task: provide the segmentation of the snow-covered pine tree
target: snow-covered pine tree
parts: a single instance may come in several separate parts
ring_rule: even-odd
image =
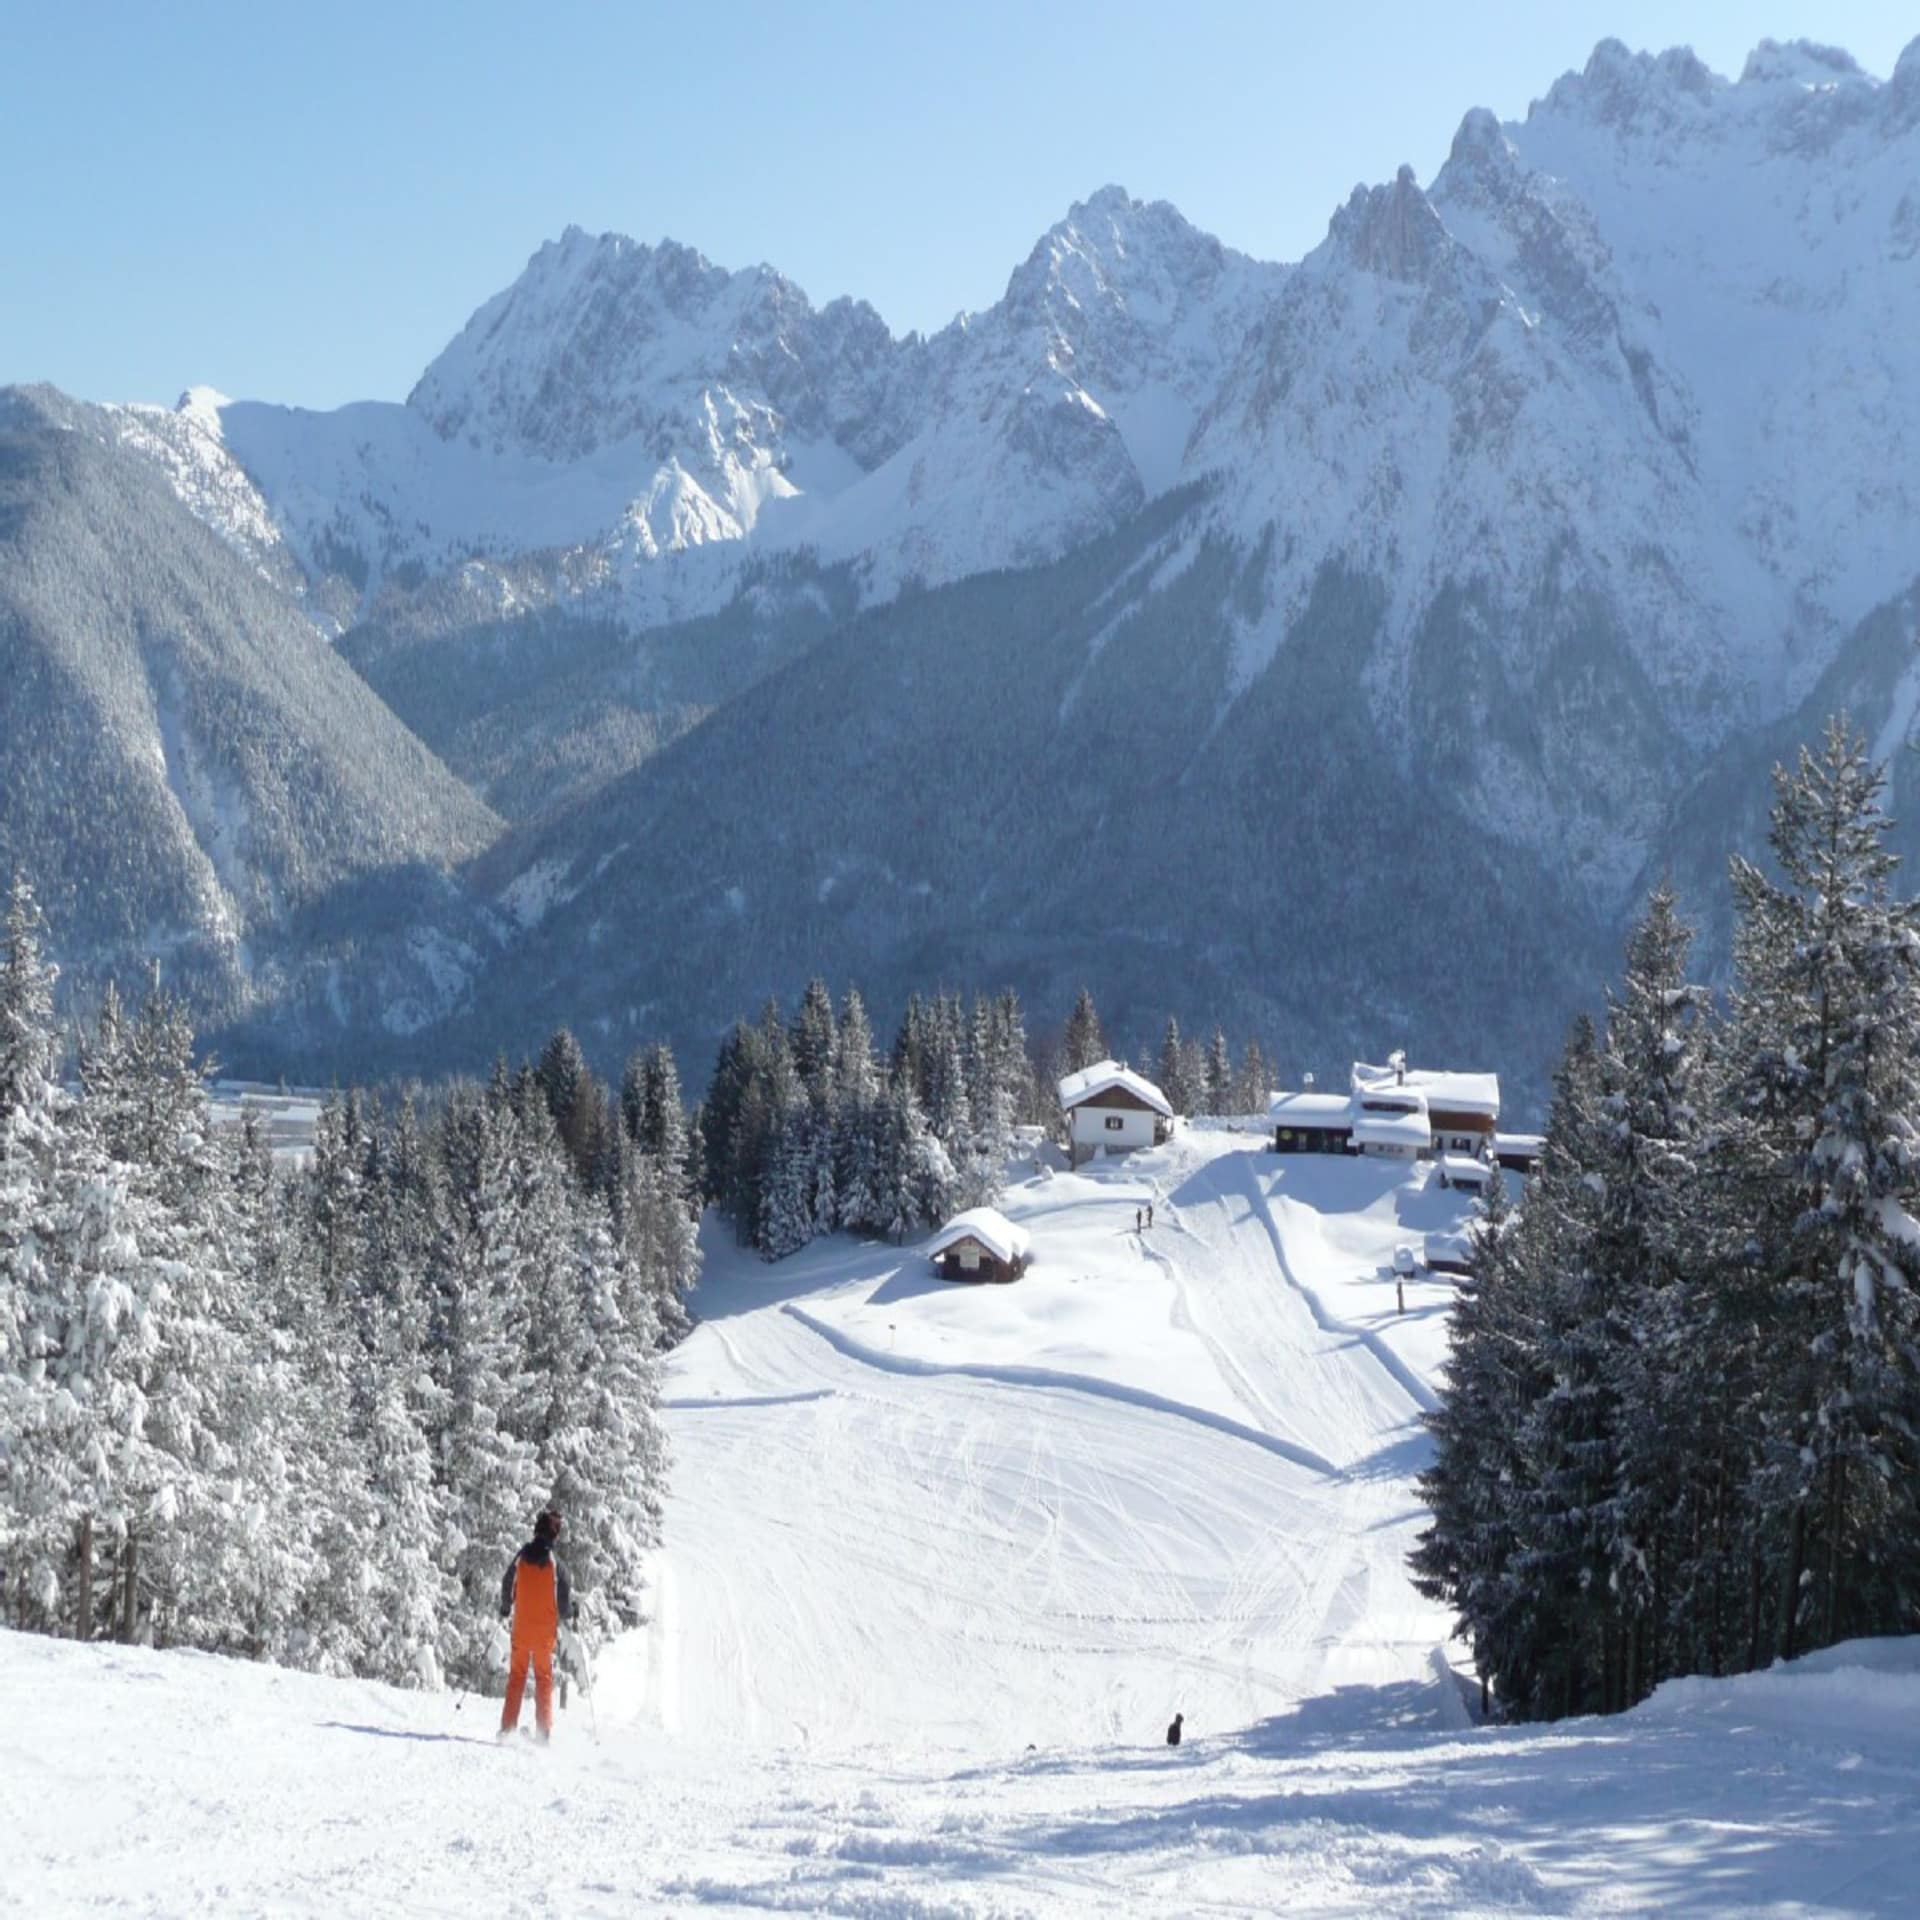
[[[1524,1244],[1503,1178],[1495,1178],[1473,1232],[1472,1271],[1458,1283],[1450,1318],[1450,1344],[1443,1392],[1429,1420],[1435,1454],[1419,1485],[1433,1516],[1409,1561],[1419,1591],[1454,1608],[1459,1633],[1472,1645],[1486,1705],[1506,1710],[1528,1691],[1538,1635],[1530,1600],[1516,1581],[1518,1497],[1528,1484],[1528,1463],[1520,1441],[1525,1416],[1549,1385],[1539,1345],[1538,1280],[1531,1252]]]
[[[814,1111],[795,1080],[790,1084],[787,1098],[772,1127],[759,1196],[759,1216],[752,1240],[768,1261],[783,1259],[808,1243],[815,1231],[814,1191],[817,1167],[816,1140],[818,1132]]]
[[[534,1072],[548,1114],[579,1180],[587,1184],[597,1163],[600,1115],[594,1097],[595,1079],[575,1035],[563,1027],[550,1036]]]
[[[445,1494],[437,1469],[434,1443],[446,1424],[446,1398],[429,1365],[433,1323],[434,1263],[444,1205],[440,1171],[409,1098],[391,1123],[377,1123],[367,1144],[363,1189],[366,1209],[365,1263],[355,1315],[363,1346],[350,1387],[351,1438],[364,1472],[367,1501],[378,1529],[366,1547],[366,1642],[354,1665],[396,1684],[437,1688],[442,1682],[441,1643],[459,1593],[440,1556],[446,1530]]]
[[[699,1111],[705,1173],[704,1199],[716,1204],[734,1220],[738,1231],[741,1172],[733,1164],[743,1106],[756,1075],[759,1052],[758,1036],[746,1022],[737,1020],[721,1043],[707,1093]]]
[[[308,1190],[311,1236],[307,1246],[315,1265],[314,1278],[330,1308],[338,1310],[350,1304],[357,1294],[362,1262],[362,1160],[358,1139],[357,1100],[342,1096],[336,1089],[323,1104],[315,1126]]]
[[[871,1024],[859,990],[850,988],[844,1000],[835,1038],[832,1117],[837,1224],[855,1228],[872,1228],[876,1222],[874,1115],[879,1101],[879,1082]]]
[[[1158,1059],[1158,1084],[1176,1114],[1187,1116],[1193,1109],[1185,1072],[1184,1049],[1177,1018],[1169,1015]]]
[[[831,996],[825,982],[817,976],[808,982],[792,1026],[791,1044],[794,1069],[805,1095],[818,1111],[825,1111],[831,1105],[833,1064],[836,1036],[836,1022]]]
[[[671,1180],[692,1198],[688,1165],[690,1132],[674,1056],[666,1043],[656,1042],[635,1058],[639,1063],[638,1107],[629,1131],[636,1146],[662,1165]]]
[[[661,1338],[649,1285],[614,1244],[603,1204],[594,1196],[580,1196],[573,1202],[566,1249],[570,1270],[565,1287],[576,1303],[569,1370],[554,1380],[555,1393],[539,1444],[540,1476],[567,1520],[567,1558],[577,1598],[580,1629],[591,1645],[639,1620],[643,1556],[658,1542],[665,1457],[652,1355]],[[659,1163],[641,1156],[645,1179],[654,1184],[665,1217],[686,1224]]]
[[[964,1039],[956,1003],[943,996],[934,1001],[925,1056],[926,1122],[951,1160],[958,1164],[970,1153],[973,1125],[968,1092]]]
[[[1000,1191],[1013,1147],[1018,1095],[1017,1064],[1024,1064],[1024,1047],[1016,1055],[1014,1045],[1001,1024],[997,1007],[983,997],[977,999],[969,1028],[966,1067],[972,1127],[957,1163],[961,1205],[991,1204]]]
[[[904,1076],[923,1110],[928,1088],[928,1071],[926,1058],[929,1026],[928,1014],[919,993],[909,995],[889,1059],[890,1076],[896,1080]]]
[[[1272,1096],[1270,1069],[1257,1039],[1248,1039],[1235,1077],[1232,1105],[1237,1114],[1265,1114]]]
[[[1111,1056],[1091,991],[1084,984],[1079,990],[1067,1020],[1061,1043],[1059,1069],[1061,1077],[1082,1071]]]
[[[669,1346],[685,1336],[692,1324],[687,1302],[699,1278],[700,1260],[696,1226],[662,1161],[641,1152],[631,1157],[627,1169],[628,1191],[622,1214],[623,1248],[627,1276],[622,1289],[637,1287],[646,1297],[645,1315],[655,1324],[657,1338]]]
[[[994,1000],[993,1015],[998,1068],[1002,1086],[1010,1101],[1014,1125],[1046,1125],[1053,1112],[1052,1088],[1042,1089],[1036,1077],[1020,998],[1014,989],[1007,986]]]
[[[876,1210],[873,1226],[898,1241],[945,1215],[950,1194],[942,1182],[951,1182],[951,1166],[927,1126],[911,1083],[903,1072],[892,1075],[876,1112],[874,1165]]]
[[[1234,1080],[1230,1048],[1223,1030],[1216,1026],[1206,1056],[1205,1111],[1216,1116],[1227,1115],[1233,1108]]]
[[[1691,1664],[1676,1642],[1674,1597],[1707,1516],[1700,1504],[1702,1439],[1673,1397],[1673,1383],[1687,1365],[1691,1308],[1686,1289],[1703,1262],[1706,1199],[1702,1155],[1710,1065],[1709,994],[1688,977],[1692,932],[1680,915],[1671,885],[1660,885],[1629,938],[1621,986],[1610,996],[1601,1065],[1611,1138],[1604,1199],[1604,1257],[1615,1268],[1624,1339],[1612,1356],[1617,1401],[1620,1495],[1612,1515],[1612,1587],[1620,1609],[1622,1641],[1613,1676],[1615,1704],[1631,1705],[1667,1676]]]
[[[527,1248],[520,1163],[525,1137],[511,1107],[481,1105],[475,1187],[454,1212],[439,1265],[447,1402],[439,1465],[446,1492],[446,1533],[439,1559],[456,1581],[460,1600],[442,1638],[442,1664],[454,1683],[483,1688],[500,1664],[505,1646],[496,1618],[500,1570],[545,1499],[535,1447],[515,1422],[534,1396],[526,1372],[529,1273],[546,1257]]]
[[[1621,1266],[1607,1207],[1616,1168],[1613,1096],[1592,1022],[1579,1018],[1556,1078],[1540,1172],[1529,1192],[1518,1252],[1535,1263],[1539,1352],[1552,1384],[1525,1412],[1521,1432],[1529,1467],[1514,1523],[1519,1544],[1514,1575],[1550,1628],[1517,1697],[1532,1717],[1609,1709],[1620,1638],[1611,1581],[1621,1527],[1620,1496],[1622,1356],[1631,1339],[1629,1281]]]
[[[1729,1041],[1729,1094],[1742,1122],[1743,1184],[1765,1254],[1767,1362],[1760,1384],[1761,1459],[1752,1491],[1762,1540],[1776,1575],[1775,1648],[1783,1657],[1854,1634],[1913,1630],[1920,1601],[1920,1249],[1916,1163],[1920,1156],[1920,919],[1912,902],[1895,899],[1881,772],[1843,717],[1834,719],[1818,752],[1802,751],[1794,770],[1778,770],[1770,842],[1780,878],[1736,858],[1737,982]]]
[[[308,1336],[307,1319],[314,1306],[293,1270],[294,1198],[275,1168],[266,1130],[248,1109],[231,1160],[238,1283],[255,1316],[261,1343],[251,1362],[259,1415],[248,1431],[244,1489],[249,1511],[242,1566],[234,1573],[235,1612],[242,1651],[278,1662],[299,1664],[302,1650],[294,1645],[300,1596],[315,1583],[317,1506],[351,1468],[327,1455],[328,1428],[314,1388],[314,1364],[322,1341]]]
[[[65,1509],[40,1476],[58,1461],[57,1451],[39,1465],[25,1443],[53,1416],[45,1361],[58,1347],[64,1303],[49,1257],[54,1186],[69,1119],[54,1075],[53,968],[41,958],[41,922],[31,889],[16,878],[9,899],[0,964],[0,1617],[20,1626],[57,1611],[60,1593],[53,1565],[65,1537],[56,1516]]]

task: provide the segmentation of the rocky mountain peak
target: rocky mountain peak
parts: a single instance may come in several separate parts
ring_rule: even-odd
[[[1168,202],[1137,202],[1119,185],[1109,185],[1071,207],[1065,217],[1047,230],[1009,281],[1005,305],[1018,316],[1058,307],[1085,313],[1102,305],[1125,308],[1130,297],[1158,287],[1169,297],[1203,292],[1233,257],[1218,240],[1195,227]]]
[[[1340,257],[1359,269],[1411,284],[1427,280],[1452,245],[1439,217],[1409,165],[1402,165],[1391,185],[1355,188],[1347,203],[1333,216],[1328,242]]]
[[[1494,114],[1478,107],[1465,116],[1453,140],[1447,162],[1435,184],[1436,195],[1441,192],[1441,180],[1446,181],[1446,197],[1457,196],[1494,204],[1504,202],[1518,187],[1521,169],[1517,153]]]
[[[1920,123],[1920,37],[1916,37],[1905,48],[1899,58],[1887,86],[1885,106],[1890,134],[1897,135],[1911,130]]]
[[[1581,119],[1598,126],[1631,129],[1667,127],[1697,115],[1715,92],[1727,86],[1688,48],[1671,48],[1657,55],[1631,51],[1620,41],[1609,37],[1598,43],[1582,71],[1563,75],[1535,109]]]
[[[1841,49],[1804,40],[1782,43],[1769,38],[1761,41],[1747,59],[1740,77],[1740,85],[1784,84],[1807,87],[1831,86],[1845,80],[1865,79],[1863,71],[1851,55]]]

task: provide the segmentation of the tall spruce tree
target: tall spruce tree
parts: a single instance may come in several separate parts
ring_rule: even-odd
[[[1085,1070],[1110,1056],[1106,1037],[1090,990],[1083,985],[1079,990],[1066,1024],[1061,1044],[1059,1066],[1062,1077]]]
[[[1187,1082],[1185,1052],[1177,1019],[1169,1015],[1158,1059],[1158,1084],[1176,1114],[1189,1115],[1193,1109],[1191,1093]]]
[[[1768,1365],[1760,1384],[1761,1449],[1752,1487],[1764,1549],[1776,1568],[1775,1649],[1785,1657],[1854,1633],[1909,1630],[1920,1616],[1920,1391],[1920,1227],[1920,919],[1912,902],[1895,899],[1882,776],[1861,737],[1838,717],[1817,752],[1803,750],[1793,771],[1778,771],[1770,842],[1779,877],[1737,858],[1732,875],[1739,915],[1728,1093],[1742,1124],[1736,1138],[1748,1208],[1766,1252]]]

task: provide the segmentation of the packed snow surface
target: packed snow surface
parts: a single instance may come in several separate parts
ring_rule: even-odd
[[[1868,1643],[1743,1680],[1676,1682],[1631,1716],[1538,1729],[1477,1728],[1444,1653],[1445,1622],[1404,1579],[1449,1286],[1421,1275],[1394,1312],[1393,1248],[1461,1217],[1423,1168],[1262,1152],[1258,1134],[1196,1129],[1124,1164],[1017,1183],[1002,1206],[1034,1238],[1035,1268],[1009,1288],[949,1289],[925,1270],[923,1251],[832,1241],[770,1269],[713,1242],[699,1328],[672,1359],[666,1393],[678,1460],[646,1626],[603,1654],[592,1714],[576,1698],[550,1750],[493,1743],[495,1702],[312,1678],[226,1660],[1,1636],[0,1908],[145,1913],[820,1913],[871,1915],[1908,1911],[1920,1826],[1920,1642]],[[1188,1716],[1180,1749],[1161,1737],[1176,1708]]]

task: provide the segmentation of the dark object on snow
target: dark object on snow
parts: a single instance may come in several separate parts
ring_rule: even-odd
[[[1136,1207],[1136,1233],[1141,1232],[1143,1215],[1141,1209]]]
[[[1181,1745],[1184,1714],[1177,1711],[1167,1730],[1166,1743],[1170,1746]]]
[[[1149,1202],[1146,1208],[1146,1224],[1149,1229],[1153,1226],[1154,1220],[1154,1208],[1153,1203]]]

